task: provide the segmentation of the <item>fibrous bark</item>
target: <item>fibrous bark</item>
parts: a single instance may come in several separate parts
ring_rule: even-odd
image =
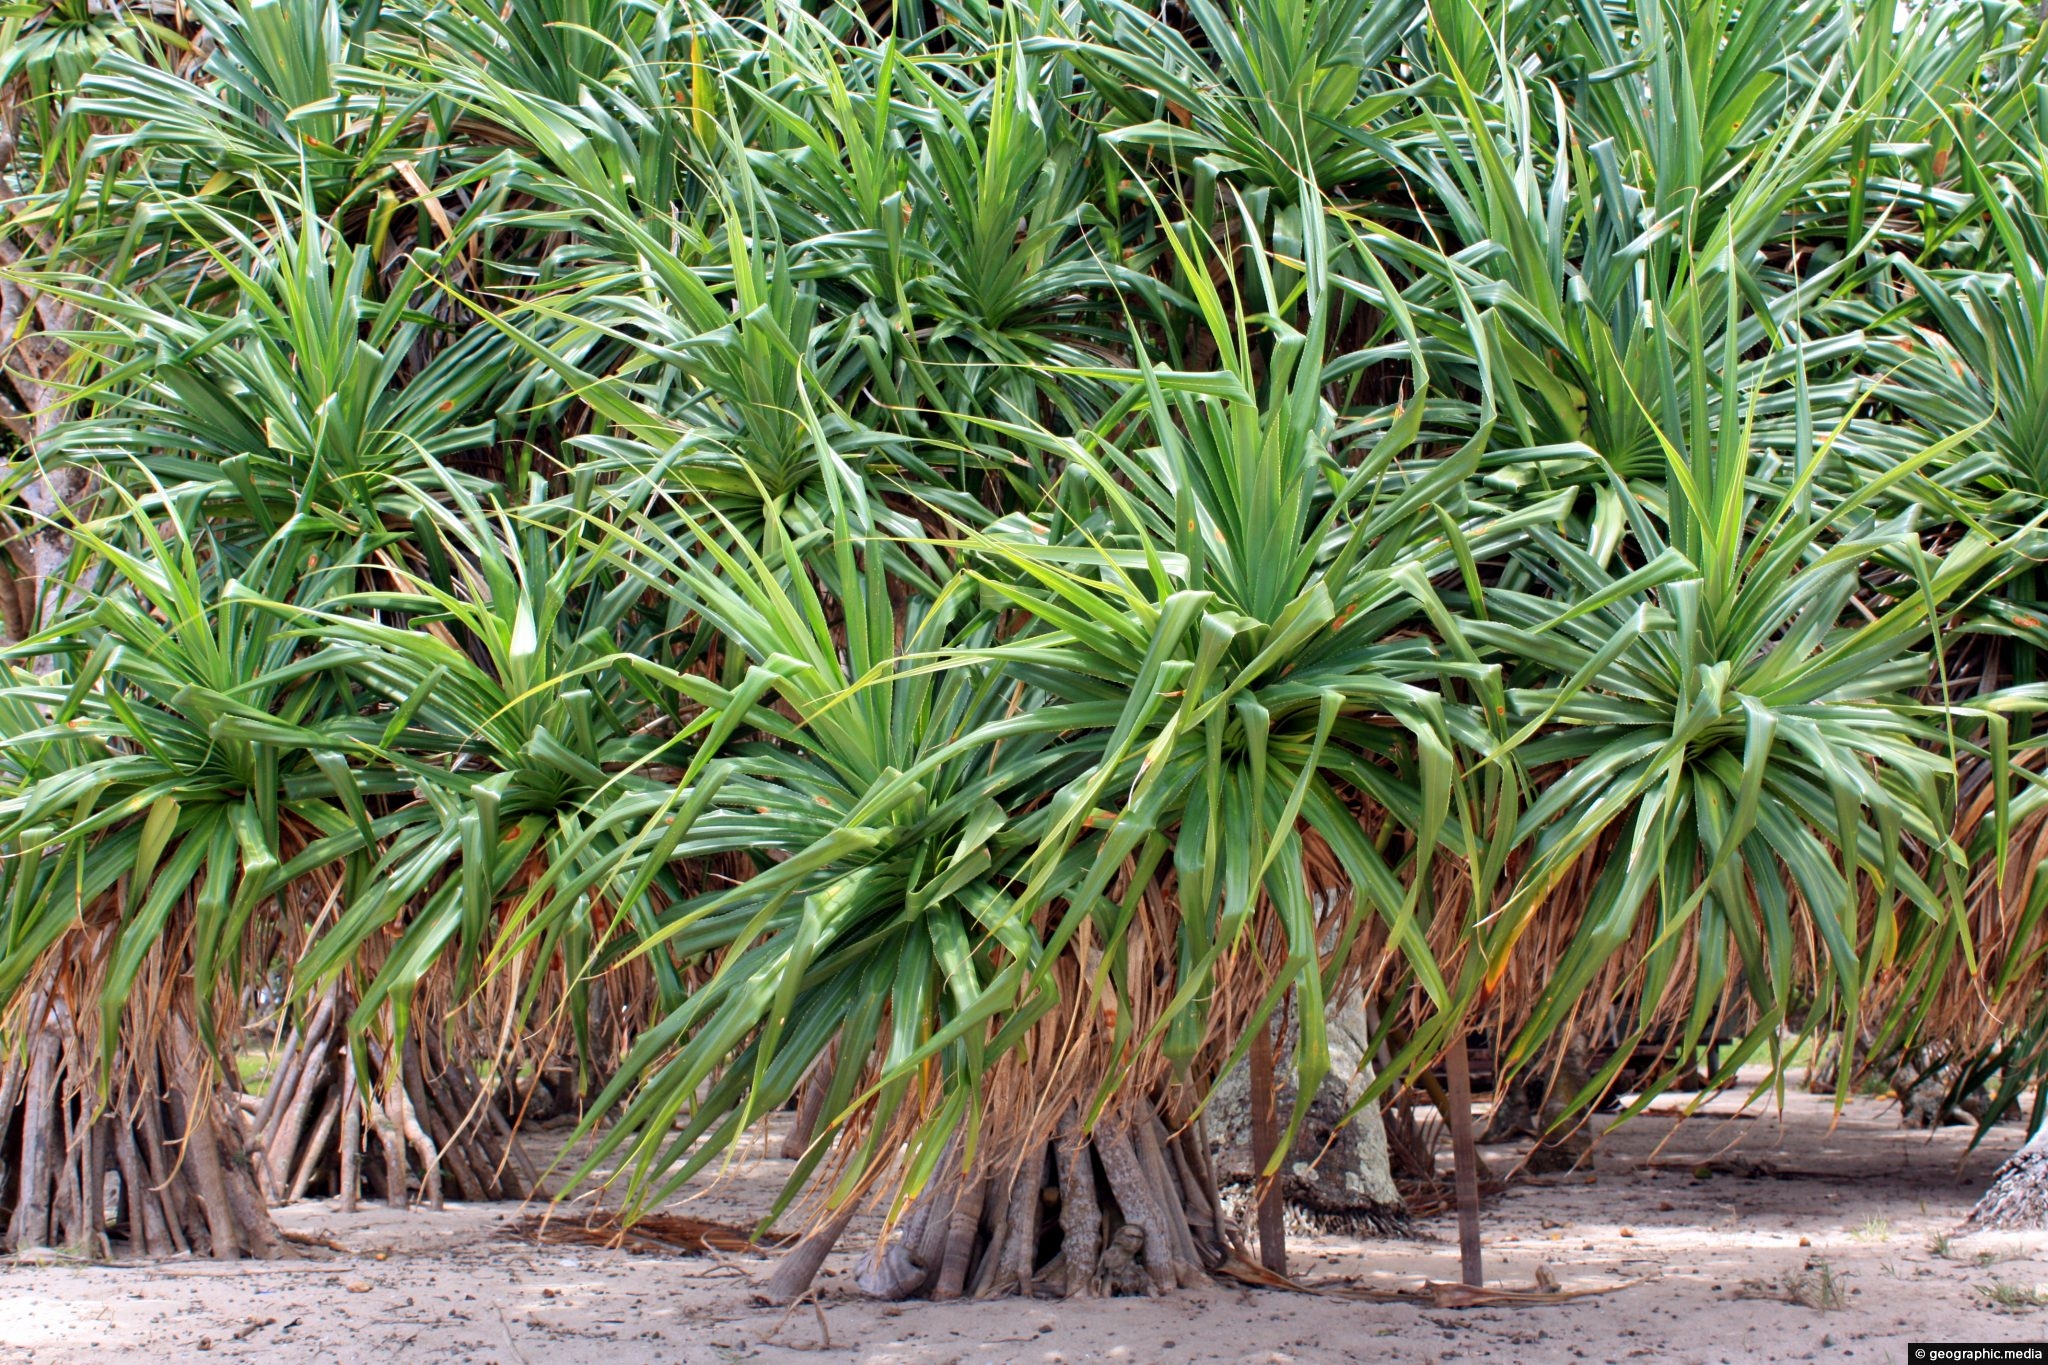
[[[1328,1014],[1330,1070],[1312,1099],[1276,1177],[1288,1222],[1319,1230],[1354,1235],[1391,1236],[1407,1231],[1408,1209],[1393,1179],[1390,1149],[1382,1116],[1376,1104],[1352,1112],[1375,1076],[1370,1052],[1372,1031],[1362,1004],[1355,999]],[[1263,1165],[1255,1140],[1254,1070],[1249,1057],[1224,1075],[1207,1107],[1210,1156],[1234,1206],[1248,1205]],[[1270,1066],[1274,1103],[1282,1125],[1291,1114],[1296,1098],[1293,1053],[1299,1026],[1290,1026]]]
[[[1964,1226],[1967,1231],[2012,1231],[2048,1229],[2048,1126],[2044,1126],[2020,1149],[2001,1165],[1990,1187],[1969,1214]]]
[[[1097,1185],[1093,1156],[1076,1113],[1070,1110],[1062,1119],[1054,1154],[1058,1172],[1059,1218],[1062,1234],[1061,1266],[1079,1268],[1061,1276],[1061,1287],[1067,1298],[1092,1294],[1093,1269],[1100,1255],[1102,1218],[1096,1193]]]
[[[1268,1175],[1268,1168],[1278,1147],[1279,1134],[1277,1105],[1274,1091],[1275,1069],[1269,1024],[1261,1022],[1255,1031],[1247,1061],[1249,1072],[1251,1159],[1261,1265],[1275,1274],[1286,1274],[1284,1239],[1284,1198],[1277,1172]]]

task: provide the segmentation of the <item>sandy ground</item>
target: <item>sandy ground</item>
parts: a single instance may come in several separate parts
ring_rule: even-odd
[[[227,1266],[189,1260],[125,1266],[9,1265],[0,1270],[0,1361],[468,1361],[516,1365],[577,1362],[865,1361],[874,1365],[979,1365],[983,1362],[1556,1362],[1636,1360],[1724,1365],[1763,1360],[1904,1362],[1909,1341],[2048,1341],[2048,1309],[2000,1308],[1989,1293],[2048,1293],[2048,1235],[1939,1239],[1952,1230],[2019,1134],[2008,1127],[1966,1157],[1968,1130],[1908,1131],[1889,1102],[1857,1099],[1833,1127],[1827,1099],[1791,1093],[1786,1110],[1735,1115],[1729,1097],[1680,1125],[1671,1099],[1598,1145],[1590,1172],[1521,1182],[1486,1206],[1484,1221],[1488,1283],[1527,1287],[1545,1262],[1566,1288],[1610,1292],[1535,1306],[1458,1309],[1224,1287],[1157,1300],[877,1304],[857,1296],[845,1253],[821,1277],[819,1303],[786,1313],[750,1301],[771,1262],[765,1257],[650,1254],[516,1241],[507,1230],[528,1211],[507,1204],[342,1214],[317,1201],[279,1211],[284,1226],[326,1235],[349,1249],[285,1263]],[[1325,1236],[1292,1241],[1290,1270],[1300,1278],[1389,1290],[1457,1277],[1454,1225],[1448,1216],[1424,1221],[1415,1240],[1367,1241]],[[764,1208],[787,1165],[758,1156],[677,1206],[697,1216],[740,1221]],[[1503,1165],[1512,1149],[1487,1149]]]

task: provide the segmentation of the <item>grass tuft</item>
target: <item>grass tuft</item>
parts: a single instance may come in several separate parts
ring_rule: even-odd
[[[1974,1286],[1977,1292],[1998,1308],[2009,1311],[2021,1311],[2048,1306],[2048,1286],[2038,1284],[2027,1285],[1995,1278],[1987,1283]]]

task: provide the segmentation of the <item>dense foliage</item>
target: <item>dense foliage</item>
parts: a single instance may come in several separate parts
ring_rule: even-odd
[[[178,7],[57,0],[1,20],[14,144],[5,175],[13,667],[0,704],[0,994],[19,1005],[61,975],[105,1047],[151,1020],[134,983],[188,972],[197,1027],[213,1037],[274,974],[300,1002],[347,982],[355,1036],[402,1034],[415,1008],[490,1045],[567,1025],[599,1079],[600,1159],[629,1154],[643,1200],[702,1168],[820,1073],[837,1194],[921,1184],[953,1136],[1099,1113],[1168,1083],[1205,1087],[1277,1006],[1300,1020],[1304,1079],[1325,1068],[1324,1002],[1364,988],[1402,1076],[1465,1026],[1498,1029],[1511,1067],[1576,1029],[1622,1066],[1640,1045],[1729,1074],[1799,1036],[1846,1035],[1854,1059],[1934,1055],[2011,1104],[2043,1062],[2042,552],[2048,453],[2048,107],[2037,16],[2009,0],[1253,0],[727,4],[661,0],[190,0]]]

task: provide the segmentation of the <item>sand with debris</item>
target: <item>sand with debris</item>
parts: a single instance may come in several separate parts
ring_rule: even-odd
[[[1488,1283],[1525,1288],[1546,1264],[1565,1290],[1606,1290],[1557,1302],[1458,1309],[1357,1297],[1456,1278],[1455,1228],[1448,1215],[1422,1220],[1415,1240],[1369,1241],[1322,1235],[1292,1242],[1292,1274],[1350,1296],[1219,1287],[1158,1300],[875,1303],[852,1287],[851,1252],[833,1258],[815,1302],[785,1313],[752,1300],[772,1262],[764,1255],[613,1249],[520,1240],[515,1230],[534,1211],[506,1204],[344,1214],[317,1200],[279,1211],[284,1227],[333,1241],[292,1262],[234,1265],[188,1260],[116,1265],[12,1264],[0,1270],[0,1361],[69,1362],[223,1360],[470,1362],[859,1362],[949,1365],[989,1362],[1659,1361],[1713,1365],[1762,1360],[1904,1362],[1911,1341],[2048,1341],[2048,1309],[2015,1305],[2048,1291],[2048,1235],[1948,1237],[2020,1133],[2001,1127],[1971,1153],[1969,1129],[1907,1130],[1891,1102],[1857,1098],[1836,1122],[1829,1098],[1790,1093],[1783,1114],[1720,1097],[1683,1124],[1673,1116],[1685,1097],[1668,1098],[1596,1147],[1589,1172],[1521,1181],[1487,1204],[1484,1219]],[[673,1206],[699,1218],[744,1222],[764,1209],[788,1165],[756,1155]],[[1513,1149],[1487,1149],[1504,1167]]]

